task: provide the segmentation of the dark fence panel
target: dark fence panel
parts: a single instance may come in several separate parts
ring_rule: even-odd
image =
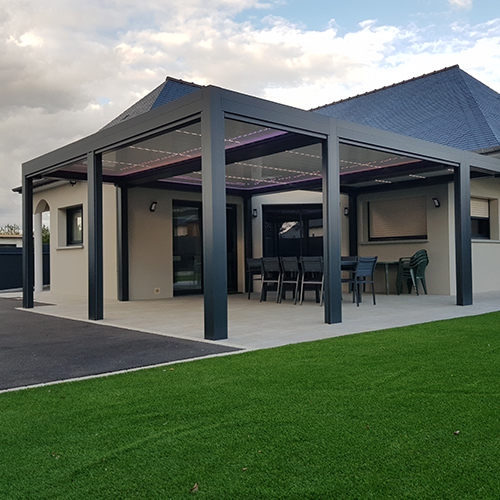
[[[22,288],[22,248],[6,247],[0,247],[0,290],[5,290],[18,288]],[[45,244],[43,247],[43,279],[44,285],[50,284],[50,260],[49,245]]]

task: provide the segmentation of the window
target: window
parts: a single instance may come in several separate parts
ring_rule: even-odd
[[[471,198],[471,237],[474,239],[490,239],[490,201],[487,199],[475,198]]]
[[[263,252],[265,257],[312,256],[323,256],[323,217],[321,204],[289,204],[285,205],[262,205],[264,226],[263,237]]]
[[[427,239],[427,221],[426,198],[423,197],[419,198],[413,198],[390,200],[373,201],[368,203],[368,237],[369,241],[385,241],[419,239]]]
[[[73,245],[79,245],[83,244],[83,210],[81,205],[77,207],[67,208],[66,211],[66,217],[67,229],[66,233],[67,239],[66,243],[68,246]]]

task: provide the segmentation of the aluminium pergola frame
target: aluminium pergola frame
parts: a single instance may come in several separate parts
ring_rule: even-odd
[[[211,86],[207,86],[194,93],[22,164],[23,225],[23,308],[34,307],[33,181],[78,160],[87,158],[88,206],[88,318],[94,320],[103,319],[102,153],[147,138],[196,119],[201,120],[201,141],[204,285],[204,335],[206,339],[217,340],[228,338],[226,228],[226,196],[224,127],[226,118],[265,126],[313,138],[322,144],[322,174],[325,280],[324,322],[330,324],[342,322],[340,212],[340,172],[339,143],[345,143],[434,162],[454,170],[455,200],[455,236],[457,305],[472,305],[472,281],[470,203],[470,166],[500,174],[500,161],[490,158],[346,122]],[[119,300],[128,300],[127,199],[126,179],[120,178],[118,192]]]

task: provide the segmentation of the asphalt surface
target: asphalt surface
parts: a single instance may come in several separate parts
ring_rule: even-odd
[[[237,351],[237,349],[210,342],[197,342],[107,326],[94,323],[76,321],[15,309],[22,306],[20,299],[0,298],[0,390],[13,388],[100,374],[215,354]]]

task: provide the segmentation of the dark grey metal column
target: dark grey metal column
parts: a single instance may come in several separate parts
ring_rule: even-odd
[[[87,154],[88,199],[88,273],[88,317],[92,320],[98,320],[103,319],[103,245],[102,208],[102,155],[91,152]]]
[[[457,305],[472,305],[473,301],[472,278],[471,226],[470,209],[470,163],[465,156],[459,168],[455,168],[454,179],[455,203],[455,234],[456,268],[456,299]]]
[[[243,200],[243,205],[244,233],[244,243],[245,263],[247,258],[253,258],[253,236],[252,225],[253,221],[252,208],[252,197],[245,196]],[[253,291],[253,279],[249,279],[248,273],[245,271],[245,291]]]
[[[330,324],[342,322],[342,300],[341,277],[341,234],[340,211],[340,174],[339,144],[335,124],[332,122],[331,132],[327,140],[322,143],[323,206],[324,250],[325,294],[324,307],[325,323]]]
[[[128,215],[128,187],[116,186],[117,196],[117,245],[118,267],[118,301],[129,301],[129,260]]]
[[[357,195],[354,193],[349,193],[349,222],[348,220],[349,228],[349,256],[358,256],[358,220],[357,199]]]
[[[202,141],[202,190],[203,212],[203,258],[204,280],[204,320],[205,338],[212,340],[226,339],[228,335],[227,290],[226,196],[225,173],[224,115],[221,106],[221,97],[216,89],[203,89],[203,108],[201,121]]]
[[[34,308],[34,254],[33,227],[33,180],[23,175],[22,184],[22,197],[23,205],[22,209],[23,229],[23,308]]]

